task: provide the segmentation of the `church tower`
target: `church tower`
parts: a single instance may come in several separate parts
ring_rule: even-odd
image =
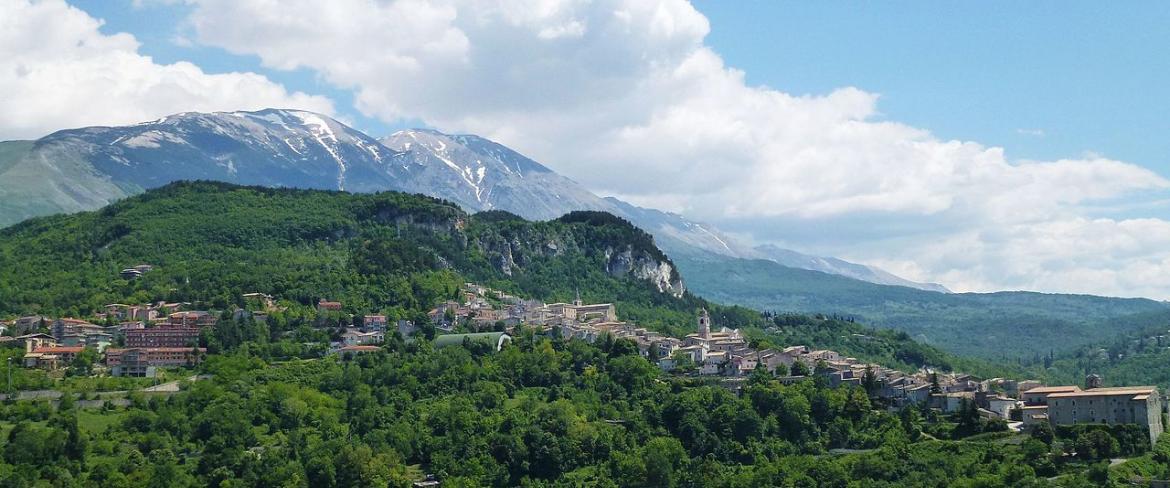
[[[710,340],[711,336],[710,321],[710,316],[705,308],[701,310],[698,320],[698,333],[699,337],[705,340]]]
[[[583,306],[583,302],[580,295],[579,290],[577,288],[575,298],[573,302],[573,306],[576,307],[581,307]]]

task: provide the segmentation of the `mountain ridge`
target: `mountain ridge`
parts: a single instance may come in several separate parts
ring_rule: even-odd
[[[506,209],[528,219],[549,220],[577,210],[595,210],[617,214],[652,232],[669,253],[682,253],[692,247],[736,257],[769,258],[766,254],[735,242],[709,225],[693,222],[679,215],[638,207],[616,199],[599,197],[572,180],[503,145],[475,135],[450,135],[431,129],[408,129],[378,140],[327,116],[300,110],[266,109],[257,111],[211,112],[186,112],[128,126],[100,126],[60,130],[35,141],[0,143],[0,225],[12,224],[25,217],[92,209],[176,180],[215,180],[238,184],[372,192],[390,190],[439,196],[470,210]],[[932,286],[887,277],[888,273],[863,265],[826,267],[822,259],[789,251],[787,265],[840,273],[859,279],[928,288]]]

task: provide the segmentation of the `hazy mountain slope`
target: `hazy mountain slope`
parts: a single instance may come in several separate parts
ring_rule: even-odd
[[[559,175],[540,164],[498,143],[474,135],[450,135],[431,130],[414,129],[401,131],[381,140],[389,148],[402,153],[413,178],[403,189],[450,199],[471,210],[503,209],[530,219],[550,219],[573,210],[587,209],[607,211],[624,217],[654,235],[659,245],[670,254],[698,249],[732,257],[773,259],[787,266],[842,275],[877,283],[898,285],[946,292],[943,286],[932,284],[921,284],[900,278],[882,270],[833,258],[821,258],[771,246],[754,249],[708,225],[690,220],[677,214],[636,206],[615,198],[601,198],[569,179]]]
[[[948,289],[941,285],[930,283],[919,283],[904,279],[880,269],[835,258],[828,258],[809,255],[771,245],[751,247],[707,224],[691,221],[677,214],[639,207],[611,197],[605,199],[614,205],[621,214],[653,234],[662,248],[672,255],[691,253],[697,249],[729,257],[770,260],[787,267],[824,272],[879,284],[895,285],[947,293]]]
[[[768,310],[848,315],[872,324],[906,331],[917,339],[957,353],[996,358],[1046,354],[1051,348],[1059,351],[1111,337],[1131,329],[1127,316],[1170,310],[1167,304],[1145,299],[1126,299],[1079,295],[1047,294],[1028,292],[1004,292],[984,294],[932,292],[899,286],[881,285],[825,273],[782,266],[772,261],[733,259],[709,253],[698,252],[671,255],[693,291],[715,301]]]
[[[401,183],[408,190],[449,199],[470,210],[503,209],[529,219],[542,220],[552,219],[574,210],[612,210],[612,206],[571,180],[500,144],[472,135],[449,135],[430,130],[413,129],[401,131],[381,140],[386,147],[402,153],[399,158],[409,169],[411,178]]]
[[[0,226],[11,224],[30,216],[75,212],[99,207],[109,202],[139,190],[132,184],[119,183],[94,168],[79,154],[30,141],[0,142]]]
[[[753,249],[762,257],[788,267],[818,271],[847,277],[878,284],[904,286],[930,291],[949,293],[948,289],[940,284],[915,282],[902,278],[878,268],[846,261],[841,259],[830,257],[817,257],[770,245],[762,245]]]

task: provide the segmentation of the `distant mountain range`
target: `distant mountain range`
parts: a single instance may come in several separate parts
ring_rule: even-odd
[[[601,198],[575,182],[505,146],[474,135],[450,135],[427,129],[404,130],[378,140],[323,115],[297,110],[270,109],[252,112],[184,113],[130,126],[84,128],[59,131],[36,141],[0,142],[0,227],[34,216],[94,209],[112,201],[178,180],[212,180],[255,185],[369,192],[391,190],[419,193],[447,199],[470,211],[502,209],[529,219],[549,220],[574,210],[598,210],[620,215],[653,234],[661,247],[671,255],[701,250],[731,257],[768,259],[787,266],[836,274],[865,281],[946,292],[940,285],[914,283],[875,268],[832,258],[821,258],[771,246],[753,248],[721,233],[718,229],[675,214],[639,207],[614,198]]]
[[[597,196],[575,182],[498,143],[472,135],[450,135],[430,130],[406,130],[378,140],[323,115],[303,111],[270,109],[254,112],[184,113],[137,125],[63,130],[35,141],[0,142],[0,227],[39,215],[87,210],[179,180],[215,180],[239,184],[364,192],[391,190],[425,194],[452,202],[469,211],[504,210],[528,219],[552,219],[574,210],[598,210],[621,216],[653,235],[656,243],[678,267],[691,290],[714,300],[769,310],[835,314],[859,318],[868,323],[903,330],[921,340],[955,351],[988,357],[1031,355],[1095,342],[1163,318],[1170,321],[1170,305],[1149,300],[1012,292],[988,294],[952,294],[940,285],[915,283],[875,268],[832,258],[812,256],[772,246],[748,246],[711,226],[674,214]]]
[[[914,339],[960,354],[997,359],[1013,359],[1070,350],[1082,345],[1110,340],[1120,334],[1170,322],[1170,304],[1151,300],[1015,291],[991,293],[939,293],[900,286],[881,285],[820,272],[784,266],[774,261],[759,259],[738,259],[712,253],[698,252],[671,255],[692,291],[714,302],[744,305],[756,309],[783,312],[834,314],[854,318],[863,323],[906,331]]]

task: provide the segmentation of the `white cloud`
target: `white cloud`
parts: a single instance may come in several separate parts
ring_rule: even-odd
[[[1158,219],[1120,219],[1071,217],[1041,223],[1008,225],[953,233],[935,240],[901,248],[887,249],[887,258],[874,260],[881,266],[903,276],[918,277],[929,276],[937,278],[960,289],[985,291],[1007,289],[1034,290],[1057,290],[1065,292],[1167,298],[1170,287],[1170,222]]]
[[[967,141],[942,140],[922,129],[879,119],[877,95],[847,86],[821,96],[794,96],[773,88],[747,85],[743,72],[730,68],[704,41],[710,26],[686,0],[441,1],[397,0],[287,1],[276,8],[266,0],[186,0],[194,7],[190,19],[196,41],[259,57],[266,66],[282,69],[310,68],[334,85],[354,89],[359,111],[387,120],[419,119],[443,129],[481,133],[518,148],[592,188],[719,223],[755,222],[760,236],[775,222],[812,230],[837,221],[867,227],[868,240],[829,242],[825,247],[886,264],[919,279],[940,281],[959,289],[1032,288],[1170,297],[1170,275],[1147,272],[1167,266],[1161,230],[1170,224],[1161,220],[1088,219],[1087,214],[1099,205],[1168,189],[1170,181],[1141,167],[1097,156],[1055,161],[1011,161],[1000,148]],[[874,221],[893,223],[888,229],[875,228]]]
[[[161,65],[137,52],[139,45],[132,35],[122,33],[107,35],[99,32],[101,22],[61,1],[0,0],[0,94],[0,139],[35,138],[62,128],[133,123],[179,112],[249,109],[273,106],[302,108],[332,113],[332,103],[325,98],[289,92],[280,85],[254,73],[207,74],[194,64],[183,62]]]

